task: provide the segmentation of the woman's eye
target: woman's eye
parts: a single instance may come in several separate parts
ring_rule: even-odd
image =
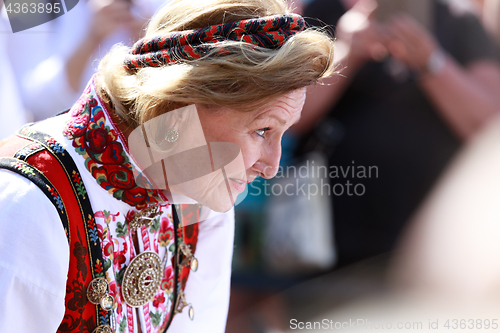
[[[265,138],[264,133],[265,135],[265,132],[270,130],[270,128],[266,127],[267,128],[260,129],[255,131],[257,135],[258,135],[263,138]]]

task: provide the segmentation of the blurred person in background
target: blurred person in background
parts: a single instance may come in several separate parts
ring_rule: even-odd
[[[13,72],[7,52],[6,38],[8,33],[10,32],[10,29],[4,20],[0,20],[0,99],[2,102],[0,109],[0,118],[2,119],[0,122],[0,140],[12,134],[27,121],[27,117],[22,105],[21,99],[17,90],[17,86],[15,83],[15,76]],[[0,0],[0,11],[3,10],[3,0]]]
[[[69,108],[78,98],[80,93],[86,85],[91,76],[95,73],[98,62],[115,43],[121,42],[129,46],[141,36],[144,24],[160,6],[169,1],[157,0],[132,1],[128,0],[87,0],[81,1],[72,9],[65,14],[50,22],[23,32],[8,35],[8,45],[9,55],[15,70],[20,85],[23,101],[27,109],[33,113],[35,120],[43,119]],[[25,52],[25,45],[34,45],[38,52]]]
[[[487,29],[494,37],[498,47],[500,47],[500,1],[496,0],[478,0],[481,7],[482,17],[484,24]]]
[[[316,0],[305,9],[304,15],[333,26],[335,31],[337,49],[336,58],[342,77],[325,80],[326,85],[310,88],[301,121],[295,129],[304,136],[305,143],[319,119],[335,119],[343,138],[330,158],[330,166],[376,166],[379,171],[378,177],[354,179],[347,175],[347,180],[363,183],[366,189],[364,195],[331,195],[335,213],[335,233],[341,266],[391,250],[403,226],[462,143],[470,138],[497,112],[500,105],[500,68],[494,43],[476,16],[449,1],[430,1],[432,29],[426,28],[409,14],[398,13],[385,22],[377,20],[377,2],[368,0]],[[317,20],[313,20],[313,24],[320,25]]]
[[[393,281],[404,290],[416,291],[420,294],[445,299],[455,299],[467,302],[474,301],[488,302],[493,301],[497,304],[500,291],[500,214],[499,206],[500,198],[500,176],[498,172],[500,168],[500,116],[467,145],[442,178],[413,219],[400,243],[400,250],[392,268]]]

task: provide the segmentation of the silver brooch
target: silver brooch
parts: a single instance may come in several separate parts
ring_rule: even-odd
[[[125,271],[122,284],[122,295],[125,302],[132,307],[139,307],[144,305],[151,301],[154,297],[161,284],[161,281],[163,276],[162,271],[161,258],[155,252],[147,251],[140,254],[133,259]]]

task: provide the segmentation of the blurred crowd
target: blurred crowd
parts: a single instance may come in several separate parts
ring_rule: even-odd
[[[327,179],[331,190],[337,184],[363,182],[363,195],[325,194],[326,200],[313,203],[327,212],[316,217],[305,202],[301,221],[293,222],[297,230],[311,231],[311,222],[317,223],[316,234],[330,234],[320,242],[300,234],[297,242],[322,244],[320,250],[309,247],[310,252],[332,251],[332,255],[321,253],[322,259],[307,266],[307,258],[276,272],[264,263],[285,261],[271,244],[278,244],[280,228],[270,216],[279,203],[263,195],[250,195],[237,208],[236,243],[234,259],[234,287],[228,332],[280,332],[288,330],[283,321],[287,307],[285,300],[273,294],[311,276],[331,272],[410,244],[409,253],[396,276],[404,276],[404,281],[426,281],[431,285],[444,286],[430,273],[441,261],[432,259],[439,251],[442,238],[434,237],[436,230],[453,229],[452,219],[459,220],[460,216],[443,214],[441,219],[420,217],[406,237],[402,237],[414,215],[462,148],[482,135],[489,149],[500,150],[494,134],[480,134],[500,113],[500,0],[304,0],[293,2],[294,8],[306,18],[311,26],[330,30],[336,41],[335,61],[339,72],[318,86],[310,87],[301,120],[284,139],[284,165],[309,157],[311,152],[320,153],[324,167],[376,167],[376,177],[364,177],[348,172],[343,177]],[[96,69],[99,59],[117,42],[131,45],[140,38],[146,21],[166,0],[83,0],[64,15],[47,23],[15,34],[11,32],[6,11],[2,8],[0,20],[0,139],[12,134],[26,122],[44,119],[70,108]],[[467,191],[466,181],[456,188],[445,182],[437,197],[449,211],[454,210],[453,201],[439,199],[442,192]],[[236,326],[231,324],[231,320],[245,313],[256,304],[264,304],[261,308]],[[450,238],[448,256],[460,245],[460,235]],[[467,167],[455,167],[455,178],[467,177]],[[462,224],[463,230],[474,231],[465,219]],[[487,153],[476,155],[470,151],[467,155],[486,159]],[[489,171],[477,167],[476,172],[490,176]],[[466,207],[469,196],[456,201]],[[460,269],[450,268],[447,274],[460,274]],[[432,251],[418,252],[428,245]],[[462,165],[477,165],[472,162],[462,161]],[[484,187],[492,179],[484,177]],[[266,231],[274,223],[274,233]],[[475,284],[464,278],[464,284]],[[483,147],[480,142],[471,146]]]
[[[500,1],[446,0],[314,0],[300,3],[298,9],[313,26],[330,30],[336,41],[336,61],[338,74],[309,89],[301,120],[284,140],[284,167],[303,165],[304,158],[325,166],[331,170],[357,170],[327,176],[329,193],[315,194],[328,198],[329,204],[320,209],[331,210],[331,218],[322,222],[331,226],[322,230],[332,234],[330,250],[334,252],[335,261],[325,261],[321,265],[301,254],[308,249],[286,229],[300,230],[303,243],[327,244],[310,230],[321,224],[312,211],[301,207],[302,214],[292,208],[301,204],[281,193],[281,201],[275,199],[276,195],[253,197],[237,209],[238,219],[236,240],[233,305],[228,332],[242,332],[240,327],[248,327],[248,332],[281,332],[289,330],[289,313],[295,311],[282,290],[298,290],[297,286],[304,285],[302,292],[313,291],[314,277],[337,273],[378,256],[387,256],[396,281],[404,286],[427,288],[471,295],[478,290],[489,290],[497,285],[484,282],[500,278],[497,265],[486,265],[485,254],[490,260],[499,254],[492,239],[499,235],[488,223],[500,224],[489,203],[499,197],[495,195],[484,198],[479,186],[470,194],[464,185],[476,182],[477,175],[462,165],[461,177],[455,176],[434,192],[458,191],[454,197],[436,194],[425,218],[415,218],[421,207],[464,148],[471,144],[500,114],[500,22]],[[276,215],[263,213],[255,207],[268,207],[275,210],[288,202],[289,215],[281,228],[276,228]],[[483,161],[461,163],[485,166],[480,183],[486,187],[485,175],[491,175],[496,164]],[[480,208],[490,213],[487,221],[467,220]],[[329,293],[330,284],[326,284],[322,293],[331,295],[330,304],[349,292]],[[362,185],[362,193],[333,190],[346,188],[345,184]],[[377,174],[369,176],[357,171],[376,168]],[[294,265],[281,269],[280,265],[291,258]],[[466,205],[471,196],[483,204]],[[489,148],[500,146],[490,135]],[[310,152],[320,153],[324,159],[314,159]],[[279,233],[287,235],[288,245],[280,239]],[[316,247],[316,259],[325,256]],[[314,200],[309,200],[309,206],[320,207]],[[270,243],[279,244],[278,252]],[[269,187],[281,183],[272,180]],[[463,236],[475,232],[474,238]],[[402,256],[395,260],[394,252]],[[481,264],[470,265],[475,260]]]
[[[0,30],[0,53],[2,67],[1,86],[9,89],[1,89],[2,100],[8,102],[9,107],[1,107],[2,119],[10,121],[1,123],[0,137],[5,137],[13,133],[23,124],[28,121],[37,121],[54,115],[70,108],[77,99],[97,68],[98,62],[116,42],[131,45],[140,38],[147,21],[151,16],[165,1],[161,0],[143,0],[139,1],[119,0],[81,0],[75,7],[56,19],[53,11],[43,13],[47,18],[47,23],[13,34],[5,7],[1,10]],[[3,74],[11,72],[7,76]]]

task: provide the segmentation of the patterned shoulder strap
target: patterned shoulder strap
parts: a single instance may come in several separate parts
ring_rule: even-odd
[[[68,152],[53,138],[48,135],[35,131],[29,126],[22,129],[17,135],[11,137],[0,144],[0,167],[14,172],[28,179],[38,186],[57,209],[67,236],[70,248],[70,259],[68,277],[66,289],[66,311],[62,322],[57,332],[107,332],[107,327],[111,333],[110,320],[110,313],[104,310],[100,304],[94,304],[88,301],[86,296],[87,288],[91,282],[104,277],[103,260],[98,232],[89,198],[77,167]]]
[[[54,206],[58,213],[62,223],[69,243],[70,243],[69,232],[68,227],[69,223],[65,205],[62,201],[60,194],[54,186],[42,172],[25,162],[16,158],[0,157],[0,169],[6,169],[18,174],[28,179],[36,185],[46,196]]]

